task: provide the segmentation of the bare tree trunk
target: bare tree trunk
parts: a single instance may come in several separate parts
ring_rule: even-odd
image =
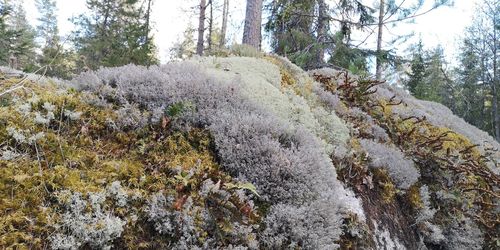
[[[260,49],[261,41],[261,32],[262,16],[263,0],[247,0],[246,13],[244,28],[243,37],[243,44],[247,44],[256,48]]]
[[[492,85],[493,97],[493,111],[495,134],[496,140],[500,142],[500,114],[498,110],[498,88],[499,84],[498,73],[498,67],[497,63],[498,57],[497,29],[498,25],[496,15],[493,18],[493,35],[492,39],[493,43],[492,53],[493,55],[493,81]]]
[[[226,34],[228,18],[229,9],[229,0],[224,0],[223,9],[223,19],[222,24],[220,41],[219,45],[221,48],[225,46],[226,41]]]
[[[316,61],[317,67],[321,67],[324,63],[324,53],[325,55],[324,43],[326,39],[327,32],[328,22],[327,12],[328,8],[325,2],[325,0],[318,0],[318,13],[317,34],[317,40],[318,46],[317,50]]]
[[[384,0],[380,0],[379,14],[378,27],[377,47],[376,56],[376,78],[377,80],[381,80],[382,72],[382,50],[383,24],[383,20],[385,13],[384,14],[385,9],[385,5]]]
[[[12,54],[9,58],[9,67],[13,69],[17,69],[18,68],[17,57],[16,57],[13,55]]]
[[[207,40],[208,46],[208,50],[210,51],[212,49],[212,45],[213,41],[212,42],[213,24],[213,0],[209,0],[209,3],[208,3],[210,7],[209,18],[209,27],[208,42]]]
[[[196,53],[201,56],[202,54],[203,56],[204,46],[204,41],[205,21],[205,16],[206,4],[206,0],[200,0],[200,13],[199,18],[198,35],[197,48]]]
[[[147,10],[146,14],[146,18],[145,31],[145,42],[144,46],[149,46],[149,42],[150,24],[150,20],[151,8],[152,0],[147,0],[148,2]],[[148,67],[150,63],[148,59],[147,65]]]
[[[500,118],[498,110],[498,89],[496,85],[497,85],[494,80],[492,84],[492,96],[493,94],[492,103],[492,115],[494,124],[495,136],[496,140],[500,142]]]

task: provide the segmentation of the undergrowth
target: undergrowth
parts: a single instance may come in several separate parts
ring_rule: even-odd
[[[24,89],[2,96],[0,114],[0,248],[23,248],[108,247],[112,244],[126,248],[148,248],[187,244],[193,246],[255,245],[252,231],[245,236],[234,231],[260,223],[260,215],[251,198],[257,194],[252,184],[238,182],[220,170],[214,154],[212,138],[207,130],[194,128],[184,132],[174,130],[166,120],[173,120],[185,106],[177,103],[166,110],[162,121],[141,129],[129,130],[116,129],[112,121],[119,119],[112,107],[104,108],[89,105],[82,94],[71,89],[62,89],[50,84],[45,85],[29,82]],[[156,212],[172,213],[184,211],[187,217],[193,220],[191,231],[199,236],[189,241],[176,234],[160,238],[161,232],[154,226],[160,218],[149,209],[152,198],[159,195],[170,197],[173,203],[157,207]],[[19,79],[2,79],[0,92],[13,86]],[[114,225],[117,229],[105,228],[110,224]],[[207,187],[207,183],[213,183],[212,187]]]
[[[368,171],[363,167],[365,159],[362,149],[357,148],[358,155],[347,159],[337,159],[336,161],[350,167],[340,171],[345,182],[354,187],[367,184],[367,179],[374,180],[375,184],[380,186],[385,202],[392,202],[395,193],[401,195],[413,208],[415,221],[425,242],[430,244],[441,245],[447,249],[452,245],[463,244],[470,237],[477,241],[470,246],[482,246],[482,234],[486,240],[483,247],[492,247],[498,244],[500,225],[500,216],[498,212],[499,197],[498,192],[500,177],[490,170],[487,165],[492,163],[487,153],[481,152],[469,139],[447,128],[434,125],[424,116],[405,116],[393,111],[393,106],[403,110],[408,109],[417,114],[405,102],[404,97],[400,95],[384,96],[388,91],[383,82],[349,77],[348,72],[338,72],[331,74],[326,74],[316,71],[310,74],[323,84],[324,89],[339,97],[343,104],[352,109],[338,114],[344,119],[353,123],[354,128],[363,131],[363,126],[366,126],[367,119],[358,120],[351,110],[358,108],[369,115],[368,120],[373,119],[375,125],[384,129],[389,137],[384,143],[393,144],[418,166],[420,173],[420,180],[409,188],[408,192],[401,192],[393,187],[399,177],[406,177],[405,173],[391,172],[394,167],[386,169],[390,172],[385,174],[379,169]],[[482,233],[471,236],[454,234],[457,225],[464,222],[469,218],[480,226]],[[431,206],[440,208],[423,221],[418,219],[424,210],[431,211]],[[431,193],[424,205],[423,199],[418,191],[423,185]],[[360,132],[355,136],[361,140],[373,139],[369,133]],[[425,231],[435,230],[431,238]],[[439,236],[435,232],[445,234]],[[369,152],[374,151],[370,147]]]

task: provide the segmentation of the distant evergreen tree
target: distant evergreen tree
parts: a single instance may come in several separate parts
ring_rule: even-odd
[[[55,0],[36,0],[35,4],[39,12],[40,16],[38,19],[39,25],[35,28],[37,29],[38,37],[42,39],[42,44],[45,46],[52,46],[55,44],[59,43],[58,28],[56,12],[57,11],[56,2]]]
[[[488,90],[482,79],[481,60],[480,56],[478,56],[470,39],[465,39],[462,43],[458,59],[459,61],[459,65],[456,70],[457,79],[456,82],[459,86],[462,94],[456,97],[456,111],[458,115],[462,117],[468,122],[486,131],[491,131],[491,105],[487,105],[487,99],[490,95]]]
[[[443,49],[439,47],[427,51],[423,49],[422,41],[419,41],[411,50],[412,57],[410,61],[410,72],[406,73],[408,77],[404,83],[412,95],[417,98],[430,101],[439,102],[453,109],[454,105],[453,97],[455,88],[454,84],[449,82],[447,78],[447,73],[445,67],[446,63],[444,59]]]
[[[364,24],[368,26],[377,26],[377,46],[373,53],[376,59],[376,78],[380,80],[382,77],[383,65],[390,61],[394,62],[393,58],[398,58],[395,56],[390,54],[390,48],[385,48],[388,46],[383,46],[384,39],[383,32],[390,27],[394,27],[399,23],[413,20],[417,17],[425,14],[442,6],[448,5],[452,3],[452,0],[434,0],[433,4],[429,9],[421,11],[424,5],[425,1],[421,0],[414,0],[410,1],[404,0],[378,0],[376,5],[371,8],[375,10],[377,14],[376,18],[377,22]],[[404,39],[412,33],[400,36],[389,42],[390,46],[392,46],[399,40]]]
[[[138,0],[87,0],[86,4],[90,14],[83,14],[72,20],[78,28],[73,34],[74,36],[73,42],[78,53],[83,59],[88,67],[93,68],[100,66],[117,66],[132,63],[142,65],[150,65],[158,62],[155,51],[156,51],[151,34],[151,27],[149,17],[151,10],[151,2],[147,0],[147,4]]]
[[[407,87],[411,94],[417,98],[424,98],[423,93],[417,92],[417,89],[419,89],[419,85],[423,84],[423,81],[425,77],[425,73],[426,67],[424,60],[424,54],[422,41],[420,40],[411,50],[412,57],[410,63],[411,71],[407,73],[409,78],[405,83]]]
[[[288,57],[291,61],[305,69],[315,68],[325,66],[324,58],[326,54],[330,54],[333,59],[329,60],[329,63],[348,68],[352,66],[344,62],[355,62],[359,63],[360,59],[364,62],[364,58],[359,58],[364,54],[359,50],[350,46],[350,35],[351,31],[354,27],[353,23],[367,23],[370,19],[369,10],[360,1],[354,0],[341,0],[333,9],[329,6],[327,1],[321,0],[275,0],[266,5],[270,15],[266,24],[265,29],[271,36],[271,45],[275,53]],[[340,29],[336,31],[331,29],[331,21],[335,21],[339,23]],[[348,57],[355,56],[354,59]],[[356,20],[352,19],[356,16]]]
[[[500,75],[499,71],[500,59],[500,2],[493,0],[484,0],[476,9],[473,21],[465,31],[463,43],[461,47],[460,62],[460,66],[457,72],[465,95],[464,102],[459,105],[460,110],[467,121],[480,127],[496,137],[497,141],[500,141],[500,112],[499,108],[500,82]]]
[[[417,93],[424,93],[425,100],[433,101],[441,103],[450,108],[452,108],[453,104],[450,100],[450,96],[452,95],[452,91],[451,86],[447,85],[445,77],[445,63],[444,56],[442,47],[438,46],[430,51],[429,52],[426,59],[426,64],[427,66],[424,73],[426,77],[422,80],[424,84],[418,85],[425,87],[419,91],[417,86]]]
[[[196,30],[192,25],[193,24],[188,24],[188,26],[186,29],[183,33],[183,37],[180,39],[171,47],[170,52],[170,59],[185,59],[190,57],[196,53],[196,46],[195,42],[194,37]]]
[[[277,0],[267,6],[271,14],[265,27],[266,32],[271,33],[271,45],[275,53],[288,57],[291,61],[304,68],[309,68],[314,64],[315,44],[314,29],[313,25],[315,20],[314,15],[315,1],[293,0]]]
[[[44,67],[42,73],[48,76],[53,76],[61,78],[69,78],[74,70],[74,65],[72,53],[63,48],[59,34],[56,11],[57,11],[56,0],[36,0],[35,3],[40,15],[38,19],[38,24],[36,28],[41,47],[41,53],[38,57],[38,64],[42,67]]]
[[[36,46],[35,41],[36,34],[33,28],[29,25],[23,5],[25,1],[21,0],[13,2],[9,0],[3,0],[2,7],[2,18],[5,26],[4,27],[7,31],[7,36],[5,36],[5,43],[7,43],[8,50],[6,51],[8,61],[11,60],[15,60],[18,68],[27,71],[34,71],[36,67],[36,54],[35,50]]]
[[[0,2],[0,37],[3,39],[0,39],[0,65],[8,65],[9,63],[10,52],[14,49],[13,47],[14,43],[12,42],[15,38],[20,36],[20,32],[9,29],[8,24],[7,26],[6,20],[9,14],[10,10],[9,6],[5,5],[4,3]]]
[[[330,53],[330,57],[328,62],[334,65],[347,69],[356,74],[360,75],[364,75],[368,71],[367,66],[367,62],[366,60],[369,55],[366,51],[361,49],[352,47],[348,40],[347,40],[340,30],[333,38],[334,46]]]

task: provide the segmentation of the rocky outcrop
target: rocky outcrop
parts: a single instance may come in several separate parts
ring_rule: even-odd
[[[205,57],[149,68],[130,65],[84,73],[69,82],[1,73],[0,98],[0,211],[0,247],[72,248],[273,249],[471,249],[494,248],[499,236],[498,174],[499,144],[485,133],[467,124],[441,105],[417,100],[397,88],[328,68],[305,72],[284,58],[253,53],[254,57]]]

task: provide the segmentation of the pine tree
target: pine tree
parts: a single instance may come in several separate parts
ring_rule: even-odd
[[[0,4],[0,37],[3,37],[0,40],[0,65],[8,65],[9,61],[10,53],[15,49],[12,47],[16,45],[12,41],[20,36],[20,32],[10,29],[7,24],[6,20],[9,14],[10,10],[9,6],[4,4]]]
[[[315,1],[295,0],[276,0],[266,7],[271,14],[264,29],[271,34],[271,45],[275,53],[287,57],[293,62],[303,68],[310,68],[315,62],[314,54],[318,54],[315,51],[314,22],[315,18],[314,15]]]
[[[426,71],[425,73],[426,66],[424,60],[424,54],[422,40],[421,40],[412,48],[411,52],[412,56],[410,64],[411,71],[407,73],[408,77],[409,77],[405,84],[412,95],[420,99],[424,98],[423,93],[417,92],[417,89],[419,89],[419,85],[423,84],[426,76]]]
[[[381,80],[382,76],[383,66],[389,61],[391,61],[391,58],[397,58],[389,53],[390,48],[384,48],[383,44],[384,40],[384,30],[388,28],[388,23],[393,27],[402,22],[414,20],[417,17],[430,12],[442,6],[448,5],[453,2],[450,0],[434,0],[433,4],[429,9],[422,11],[421,10],[424,5],[424,0],[418,0],[410,1],[402,0],[378,0],[378,4],[372,8],[376,10],[377,16],[377,23],[360,24],[367,26],[377,26],[377,48],[372,52],[375,56],[376,60],[376,79]],[[405,38],[405,36],[399,36],[388,44],[392,45],[401,38]]]
[[[74,69],[74,63],[71,59],[71,52],[64,49],[59,36],[59,33],[56,14],[57,10],[56,1],[52,0],[36,0],[35,4],[41,16],[38,19],[38,25],[36,28],[38,36],[41,42],[41,53],[37,60],[39,65],[43,67],[42,73],[48,76],[53,76],[61,78],[70,78],[71,74]]]
[[[475,12],[474,19],[470,26],[466,29],[464,41],[462,49],[461,61],[463,69],[459,70],[460,76],[467,88],[483,94],[483,98],[484,109],[482,109],[469,119],[474,119],[480,112],[482,117],[483,128],[495,136],[498,141],[500,141],[500,113],[499,109],[500,81],[499,71],[500,59],[500,2],[493,0],[486,0],[481,3]],[[477,102],[475,94],[468,92],[470,103]]]
[[[229,9],[229,0],[224,0],[223,7],[222,18],[223,16],[221,31],[221,35],[219,43],[219,47],[222,48],[225,46],[226,42],[226,36],[228,19]]]
[[[38,19],[39,25],[35,28],[37,29],[38,37],[42,39],[42,43],[45,47],[49,46],[53,46],[55,44],[59,43],[58,29],[56,11],[57,11],[56,2],[55,0],[36,0],[35,4],[39,12],[40,16]]]
[[[261,43],[261,30],[262,18],[263,4],[263,0],[247,0],[245,21],[243,35],[243,44],[247,44],[253,47],[260,49]]]
[[[196,54],[196,47],[195,42],[193,38],[195,34],[196,30],[192,25],[191,22],[183,33],[183,38],[178,41],[174,44],[170,50],[170,59],[185,59],[190,57]]]
[[[9,43],[8,56],[8,60],[15,60],[16,67],[23,70],[32,72],[37,68],[36,59],[35,47],[36,49],[35,38],[36,34],[33,28],[29,25],[23,5],[25,1],[21,0],[14,2],[7,0],[3,0],[2,9],[5,9],[3,18],[7,30],[11,33],[11,36],[5,36],[6,43]]]
[[[341,0],[331,8],[328,1],[320,0],[274,0],[267,6],[270,16],[264,29],[271,34],[273,51],[278,54],[288,57],[291,61],[305,69],[315,68],[325,66],[324,58],[326,54],[330,55],[329,63],[348,68],[356,68],[361,70],[365,68],[365,59],[363,51],[352,47],[350,43],[350,36],[351,30],[357,28],[352,24],[365,23],[371,21],[370,10],[363,5],[360,1],[354,0]],[[340,26],[339,30],[331,30],[333,22],[337,22]]]
[[[157,63],[155,52],[156,49],[150,34],[151,28],[149,21],[149,17],[151,10],[151,2],[146,2],[138,0],[87,0],[86,4],[90,14],[83,14],[72,20],[78,28],[73,34],[74,36],[73,42],[78,54],[83,57],[89,67],[96,68],[99,66],[118,66],[132,63],[142,65],[149,65]]]

